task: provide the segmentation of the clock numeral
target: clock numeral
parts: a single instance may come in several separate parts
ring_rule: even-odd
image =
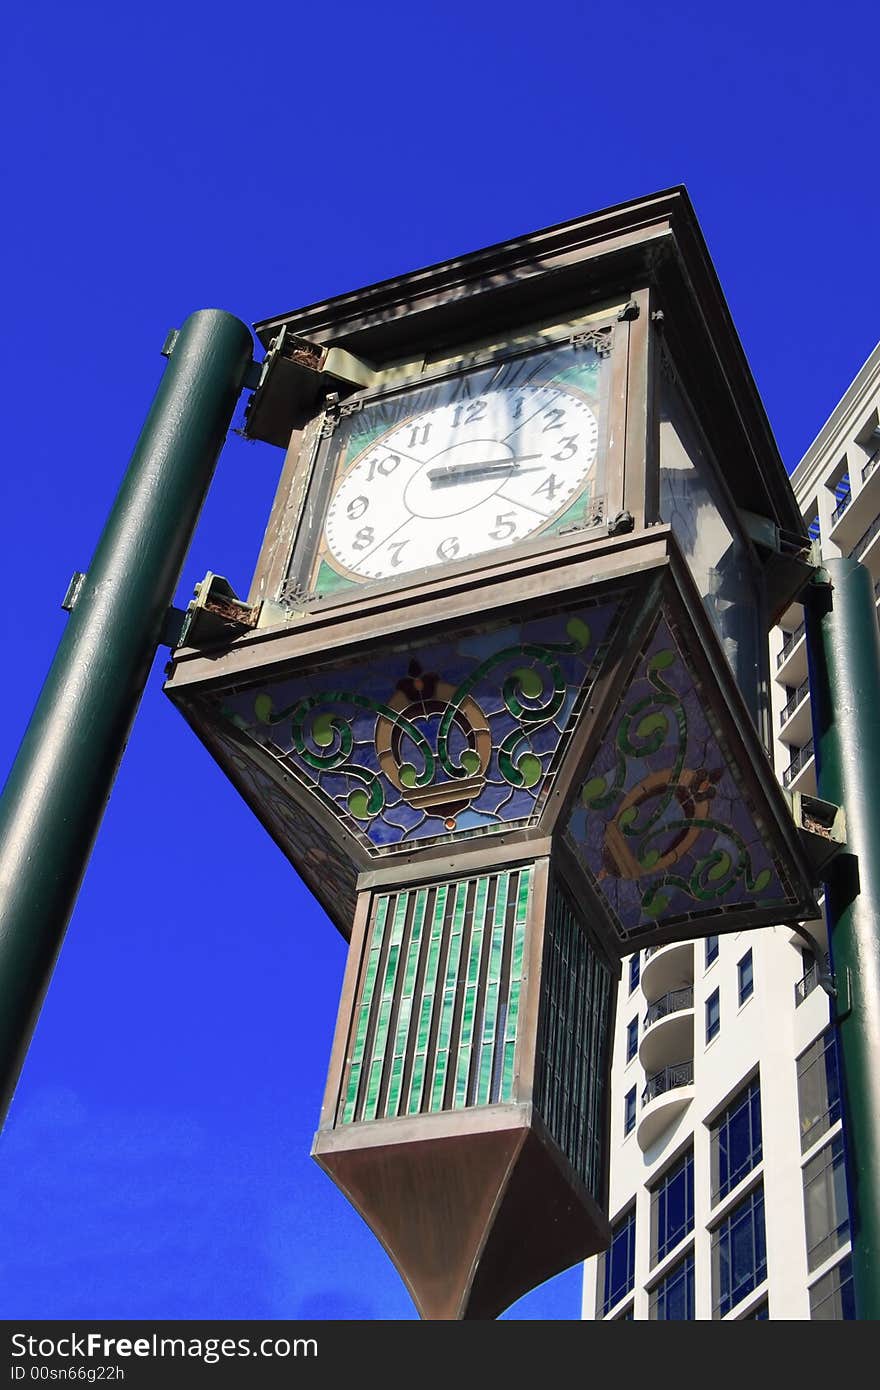
[[[487,404],[485,400],[479,399],[474,401],[460,403],[455,409],[453,420],[453,427],[457,427],[462,423],[469,425],[475,423],[483,418],[486,412]]]
[[[551,473],[534,491],[532,495],[546,494],[551,503],[556,492],[560,490],[562,484],[558,483],[554,474]]]
[[[367,482],[372,482],[377,472],[383,476],[387,476],[395,471],[400,462],[400,457],[394,454],[390,454],[383,458],[373,458],[369,460],[367,476]]]
[[[418,425],[412,428],[408,444],[408,448],[415,448],[426,444],[432,427],[431,421],[420,426]]]
[[[352,543],[353,550],[365,550],[373,543],[374,537],[374,528],[367,526],[358,531]]]
[[[563,446],[561,450],[552,456],[555,461],[564,462],[572,458],[578,452],[577,436],[573,435],[561,441]]]
[[[550,422],[544,425],[543,433],[544,432],[561,428],[561,423],[565,415],[565,410],[561,408],[550,408],[544,414],[543,418]]]
[[[516,530],[516,521],[509,518],[516,518],[516,514],[513,510],[496,515],[495,529],[489,532],[489,536],[493,539],[502,541],[506,540],[513,536]]]
[[[401,562],[400,557],[402,551],[409,542],[406,540],[402,542],[397,542],[389,544],[389,551],[392,552],[391,567],[399,567]]]
[[[367,498],[361,495],[351,500],[346,507],[346,514],[350,520],[355,520],[359,519],[364,515],[368,508],[369,502]]]
[[[437,548],[436,554],[439,559],[446,560],[454,558],[459,552],[460,547],[459,538],[452,536],[443,540]]]

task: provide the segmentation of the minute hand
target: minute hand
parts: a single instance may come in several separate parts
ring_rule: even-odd
[[[521,463],[544,457],[540,454],[535,454],[494,460],[441,465],[427,471],[426,475],[431,481],[452,478],[465,477],[488,472],[507,471],[517,471]]]

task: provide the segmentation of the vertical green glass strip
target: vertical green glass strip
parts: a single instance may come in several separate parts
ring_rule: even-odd
[[[515,1050],[525,954],[526,929],[532,874],[531,867],[525,867],[520,874],[511,955],[509,996],[505,1031],[503,1043],[504,1053],[500,1100],[504,1102],[511,1101],[513,1094]]]
[[[342,1123],[349,1123],[354,1120],[365,1045],[373,1000],[375,983],[379,965],[390,901],[386,894],[377,900],[375,916],[355,1028],[348,1080],[343,1104]]]
[[[421,1110],[432,1018],[434,1009],[436,985],[443,938],[443,926],[450,887],[447,883],[437,887],[428,948],[428,953],[418,1016],[413,1063],[409,1092],[408,1114],[417,1114]]]
[[[462,881],[456,885],[446,970],[442,996],[429,1104],[429,1111],[435,1112],[443,1109],[449,1058],[449,1051],[460,957],[467,901],[469,881]]]
[[[392,924],[387,961],[373,1040],[372,1056],[369,1065],[366,1094],[362,1117],[365,1121],[376,1118],[380,1090],[401,945],[409,898],[409,892],[399,892]]]
[[[477,882],[474,916],[472,927],[460,1031],[453,1108],[466,1107],[473,1034],[478,1000],[477,995],[489,883],[488,877],[481,877]]]
[[[601,1190],[603,1133],[611,981],[609,971],[592,949],[576,911],[556,884],[551,893],[544,967],[539,1049],[540,1067],[535,1100],[551,1134],[594,1196]]]
[[[482,1023],[477,1087],[476,1092],[476,1105],[489,1104],[494,1053],[505,930],[505,923],[510,873],[504,872],[499,875],[493,916]]]
[[[384,1112],[386,1117],[396,1116],[398,1112],[405,1059],[409,1037],[410,1023],[421,949],[428,892],[426,888],[420,888],[416,894],[415,905],[400,994],[388,1092]]]

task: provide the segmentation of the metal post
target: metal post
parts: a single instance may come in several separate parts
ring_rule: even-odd
[[[820,797],[845,806],[848,850],[833,861],[826,889],[826,908],[837,989],[838,1024],[844,1086],[844,1122],[848,1158],[856,1315],[861,1320],[880,1319],[880,641],[871,576],[864,566],[851,559],[827,560],[810,586],[806,614],[812,712]]]
[[[191,314],[174,341],[167,366],[8,779],[0,803],[0,1125],[4,1120],[157,647],[182,566],[252,355],[252,335],[241,321],[217,309]]]

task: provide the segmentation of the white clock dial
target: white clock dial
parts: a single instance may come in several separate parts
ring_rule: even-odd
[[[326,515],[325,534],[328,550],[339,565],[355,575],[370,579],[389,578],[416,569],[464,558],[515,543],[540,530],[563,511],[590,481],[598,451],[598,422],[584,399],[558,387],[527,385],[519,388],[495,389],[475,398],[458,400],[414,415],[375,441],[349,467],[332,498]]]

